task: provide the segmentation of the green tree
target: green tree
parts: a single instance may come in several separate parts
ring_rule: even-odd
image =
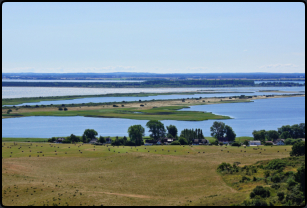
[[[292,147],[292,151],[290,152],[290,156],[298,156],[305,155],[305,142],[299,142],[295,143]]]
[[[226,133],[225,123],[221,122],[219,122],[215,121],[211,127],[210,126],[211,136],[217,138],[215,139],[222,138],[223,138],[225,133]]]
[[[228,139],[228,141],[234,141],[236,137],[236,135],[233,130],[230,126],[226,125],[225,128],[226,132],[226,136]]]
[[[179,141],[181,145],[187,145],[188,143],[188,141],[183,137],[181,137],[177,140]]]
[[[141,145],[142,143],[145,130],[141,125],[133,125],[128,128],[128,133],[131,141],[135,143],[137,145]]]
[[[305,163],[303,163],[301,167],[297,169],[297,173],[295,175],[295,181],[299,183],[300,183],[300,188],[304,193],[305,195],[305,175],[306,177],[305,172]]]
[[[83,143],[87,143],[91,140],[95,138],[96,135],[97,137],[98,133],[93,129],[86,129],[83,134],[82,137]]]
[[[305,131],[301,128],[300,127],[298,124],[295,124],[291,126],[292,134],[292,138],[296,139],[301,137],[304,136],[304,132],[302,131]]]
[[[273,130],[268,130],[270,131],[266,131],[266,137],[268,141],[272,141],[278,139],[279,137],[279,133],[277,131]]]
[[[283,139],[287,139],[292,137],[291,136],[289,132],[281,132],[283,133],[279,136]]]
[[[149,128],[149,132],[151,132],[150,137],[154,139],[156,141],[161,138],[164,138],[165,136],[165,131],[164,124],[157,120],[151,120],[147,122],[146,126]]]
[[[70,142],[74,143],[75,142],[80,142],[80,138],[76,136],[73,134],[72,134],[67,138]]]
[[[171,125],[167,126],[166,126],[168,133],[167,132],[167,137],[172,138],[176,138],[177,136],[178,131],[176,127],[177,126]]]
[[[106,139],[104,137],[100,136],[98,140],[100,143],[106,143]]]
[[[247,145],[245,146],[249,145],[249,141],[247,140],[246,139],[243,143],[243,145]]]
[[[265,138],[266,132],[265,130],[260,130],[258,131],[254,130],[252,134],[253,134],[254,140],[258,140],[262,142],[260,143],[264,143],[265,142]]]

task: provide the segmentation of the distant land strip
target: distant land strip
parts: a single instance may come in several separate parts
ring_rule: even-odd
[[[148,80],[144,82],[99,82],[2,82],[2,87],[71,87],[94,88],[157,88],[168,87],[172,88],[193,87],[242,87],[249,86],[247,87],[256,86],[258,87],[261,86],[305,86],[305,84],[294,83],[290,82],[286,83],[282,82],[271,82],[255,84],[253,80],[177,80],[173,81],[167,80]]]
[[[24,103],[34,103],[44,101],[68,100],[84,98],[103,97],[146,97],[150,96],[167,95],[187,95],[202,94],[206,94],[227,93],[241,93],[239,94],[246,93],[252,93],[250,92],[246,92],[230,91],[226,92],[212,91],[194,91],[190,92],[178,92],[158,93],[142,93],[144,92],[136,93],[115,93],[109,94],[89,95],[82,95],[62,96],[58,96],[38,97],[14,98],[2,98],[2,106],[5,105],[16,105]]]

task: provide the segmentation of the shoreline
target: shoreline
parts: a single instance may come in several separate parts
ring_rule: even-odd
[[[158,119],[163,120],[175,120],[196,121],[212,119],[228,119],[231,117],[205,113],[200,113],[196,111],[178,111],[179,109],[188,108],[195,105],[207,105],[225,103],[250,102],[257,99],[283,98],[286,97],[305,97],[305,95],[275,95],[271,97],[269,96],[245,97],[244,99],[229,97],[200,98],[186,99],[160,100],[124,102],[104,103],[98,103],[94,105],[87,104],[65,105],[68,111],[59,110],[60,107],[65,108],[60,105],[55,106],[37,107],[26,108],[28,107],[12,108],[11,114],[7,114],[8,108],[2,108],[2,119],[15,117],[36,116],[87,116],[94,117],[117,118],[124,118],[142,120]],[[183,114],[188,112],[188,114]]]

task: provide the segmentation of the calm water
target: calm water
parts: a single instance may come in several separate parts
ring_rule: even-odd
[[[237,136],[252,136],[252,131],[264,129],[267,130],[276,130],[283,125],[291,125],[305,122],[305,97],[294,97],[292,98],[284,98],[264,99],[256,100],[250,103],[239,103],[193,106],[189,109],[183,109],[185,110],[206,111],[221,115],[228,115],[234,119],[220,120],[233,128]],[[95,129],[99,135],[106,136],[128,136],[127,130],[132,125],[140,124],[145,128],[147,137],[149,135],[148,130],[145,126],[147,122],[146,120],[134,120],[128,119],[106,118],[76,117],[47,117],[30,117],[2,119],[2,137],[31,137],[46,138],[62,136],[68,136],[72,133],[76,135],[82,135],[85,129]],[[179,121],[165,120],[161,122],[166,126],[171,124],[177,126],[179,134],[185,128],[193,129],[197,128],[201,128],[205,136],[210,136],[210,128],[215,120],[199,121]]]
[[[263,95],[280,94],[280,93],[264,92],[254,92],[250,93],[219,93],[205,94],[183,95],[164,95],[150,96],[144,97],[140,96],[136,97],[96,97],[84,98],[69,100],[48,101],[44,101],[33,103],[24,103],[14,106],[31,105],[46,105],[55,104],[53,105],[62,104],[73,104],[88,103],[92,102],[92,103],[113,102],[132,101],[136,101],[143,100],[141,101],[150,100],[158,100],[177,99],[181,99],[205,97],[222,97],[235,96],[239,96],[243,94],[247,96],[259,95]],[[290,93],[282,93],[283,94],[292,94]],[[3,105],[6,106],[13,106],[11,105]]]
[[[36,80],[30,79],[32,80],[22,79],[2,79],[2,82],[143,82],[146,80]]]
[[[75,95],[94,95],[101,94],[124,93],[136,93],[145,92],[143,93],[151,92],[155,93],[178,92],[194,92],[202,90],[210,91],[218,91],[225,92],[225,94],[218,93],[216,94],[186,95],[181,96],[181,95],[150,96],[142,99],[148,100],[157,99],[175,99],[197,97],[211,97],[232,96],[239,95],[234,93],[228,93],[231,92],[251,92],[249,93],[241,93],[247,95],[258,95],[277,94],[275,93],[270,93],[258,92],[261,90],[269,90],[292,91],[299,91],[303,93],[305,92],[305,87],[247,87],[225,88],[61,88],[31,87],[2,87],[2,98],[9,98],[32,97],[37,97]],[[141,98],[130,97],[114,97],[116,98],[108,97],[110,98],[105,97],[103,98],[85,98],[72,100],[60,101],[46,101],[37,103],[33,103],[29,105],[44,104],[46,105],[51,104],[63,104],[76,103],[99,102],[119,102],[124,100],[127,101],[135,101]],[[29,104],[25,103],[24,105]]]
[[[295,83],[303,84],[306,82],[304,81],[254,81],[255,84],[258,84],[264,82],[264,83],[271,82],[277,82],[288,83],[292,83],[290,82]]]

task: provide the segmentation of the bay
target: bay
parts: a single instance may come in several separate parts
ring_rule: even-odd
[[[288,98],[259,99],[249,103],[235,103],[208,105],[191,106],[191,108],[182,110],[206,111],[221,115],[228,115],[234,119],[219,120],[232,127],[237,136],[252,136],[252,130],[276,130],[283,125],[291,125],[305,122],[305,97],[290,97]],[[149,135],[148,128],[145,126],[148,120],[139,120],[112,118],[74,117],[68,117],[39,116],[35,117],[27,117],[2,119],[2,137],[28,137],[47,138],[64,136],[68,136],[71,134],[82,135],[85,129],[95,129],[99,135],[106,136],[128,136],[127,130],[132,125],[141,124],[145,129],[147,137]],[[185,121],[163,120],[162,123],[166,126],[171,124],[177,126],[179,135],[184,128],[193,129],[198,128],[202,129],[205,136],[210,136],[210,128],[215,120],[199,121]]]

